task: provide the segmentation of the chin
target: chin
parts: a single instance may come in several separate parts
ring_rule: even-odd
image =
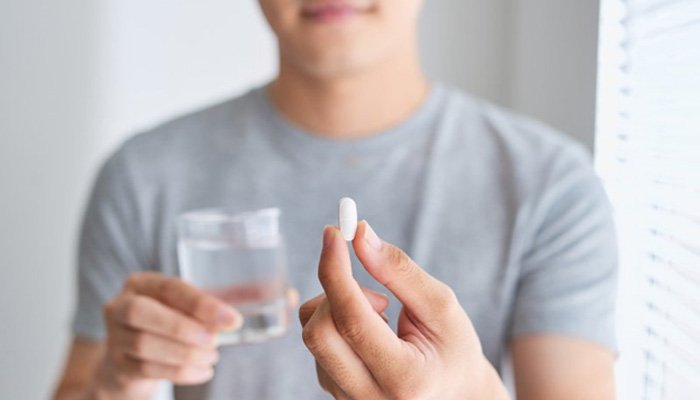
[[[289,52],[285,54],[288,61],[308,75],[317,78],[332,78],[348,76],[370,68],[380,63],[388,55],[386,50],[376,44],[354,42],[356,43],[348,43],[344,46],[334,45],[320,45],[315,48],[306,48],[305,51]]]
[[[359,57],[354,57],[351,55],[343,55],[340,57],[324,57],[320,59],[302,61],[298,66],[302,68],[307,75],[319,78],[338,78],[351,75],[372,66],[373,62]]]

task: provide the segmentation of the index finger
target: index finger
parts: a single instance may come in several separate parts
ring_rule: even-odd
[[[352,275],[348,247],[337,228],[329,226],[324,229],[324,246],[319,264],[318,275],[325,292],[333,319],[337,329],[340,334],[373,373],[381,374],[386,371],[391,371],[391,363],[402,363],[401,341],[375,310]]]
[[[207,294],[179,278],[150,272],[130,275],[124,288],[135,293],[151,297],[197,320],[210,329],[217,331],[236,328],[242,321],[242,317],[235,309],[213,296]]]

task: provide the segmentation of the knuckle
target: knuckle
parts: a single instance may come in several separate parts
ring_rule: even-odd
[[[319,384],[324,391],[334,396],[333,390],[336,385],[332,382],[325,371],[317,367],[317,379]]]
[[[158,288],[162,293],[167,294],[174,292],[177,290],[176,285],[176,278],[175,278],[171,276],[167,276],[163,275],[165,276],[161,276],[161,278],[158,282]]]
[[[347,395],[336,385],[332,385],[329,389],[326,389],[330,395],[335,399],[333,400],[344,400],[348,399]]]
[[[456,293],[454,291],[451,287],[444,283],[440,283],[438,287],[440,288],[437,292],[434,300],[439,309],[445,311],[452,311],[459,304]]]
[[[139,272],[140,273],[134,273],[129,275],[125,281],[123,285],[124,289],[132,289],[138,287],[139,283],[142,281],[143,277],[143,273]]]
[[[134,333],[130,344],[130,348],[131,352],[138,356],[143,356],[147,352],[148,346],[148,338],[146,334],[139,332]]]
[[[321,331],[312,326],[307,325],[302,331],[302,339],[305,345],[313,355],[319,354],[324,352],[326,345]]]
[[[338,274],[334,273],[336,269],[334,268],[322,268],[319,266],[317,273],[318,278],[320,282],[325,283],[330,283],[334,282],[337,275]]]
[[[415,270],[415,266],[412,261],[411,261],[405,256],[403,256],[399,258],[397,265],[397,272],[400,274],[404,275],[408,275],[412,274]]]
[[[402,251],[397,248],[393,248],[389,255],[389,261],[395,268],[396,272],[403,275],[407,275],[415,271],[415,265],[411,259]]]
[[[343,323],[338,323],[337,327],[339,334],[345,338],[349,341],[356,344],[361,344],[365,339],[365,332],[362,328],[360,324],[347,321],[343,321]]]
[[[189,336],[189,329],[187,325],[178,320],[174,320],[170,325],[168,329],[168,333],[174,338],[181,340],[187,340]]]
[[[116,298],[107,302],[102,305],[102,312],[105,319],[110,320],[113,316],[115,312],[116,306]]]
[[[396,386],[389,389],[388,398],[394,400],[415,400],[423,397],[417,395],[414,391],[403,386]]]
[[[122,360],[120,356],[122,351],[114,338],[108,335],[106,343],[106,356],[112,361],[118,363]]]
[[[177,367],[172,373],[172,380],[176,382],[187,382],[189,379],[191,374],[189,369],[186,367]]]
[[[333,395],[333,389],[332,385],[326,382],[326,380],[319,379],[319,383],[322,389],[328,393],[332,395]]]
[[[457,296],[455,292],[449,285],[445,284],[443,284],[445,289],[444,294],[446,298],[446,301],[454,305],[460,304]]]
[[[192,348],[187,348],[182,350],[181,357],[183,363],[186,364],[194,364],[198,361],[199,357],[199,353],[196,349]]]
[[[153,377],[155,374],[152,368],[148,362],[141,360],[136,360],[134,366],[135,371],[139,376],[146,377]]]
[[[122,317],[124,322],[131,325],[135,324],[139,321],[141,312],[140,308],[141,306],[140,302],[137,297],[132,296],[125,301],[123,305],[122,312]]]
[[[298,315],[299,321],[303,324],[305,324],[308,320],[308,318],[312,315],[315,310],[315,307],[307,303],[305,303],[299,308]]]

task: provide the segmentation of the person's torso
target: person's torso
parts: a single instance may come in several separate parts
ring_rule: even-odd
[[[428,100],[408,121],[373,138],[351,141],[327,140],[299,131],[275,113],[260,88],[240,98],[171,123],[132,140],[134,166],[139,169],[140,207],[153,269],[169,274],[178,274],[175,221],[180,212],[213,207],[244,211],[274,206],[282,209],[281,226],[286,242],[290,286],[299,290],[302,302],[322,292],[316,274],[323,225],[336,223],[337,201],[347,195],[357,202],[359,218],[368,220],[382,238],[404,249],[422,268],[451,286],[474,324],[488,359],[498,367],[508,333],[509,320],[518,274],[518,260],[527,239],[523,237],[524,207],[536,168],[528,159],[517,159],[516,143],[509,142],[483,111],[479,103],[436,84]],[[313,359],[302,343],[300,327],[294,314],[288,335],[262,344],[223,347],[215,378],[207,385],[177,389],[177,399],[327,399],[318,385]],[[353,256],[354,275],[361,285],[387,292],[369,277]],[[395,321],[401,306],[393,297],[388,312],[391,321]],[[532,138],[525,145],[538,147]]]

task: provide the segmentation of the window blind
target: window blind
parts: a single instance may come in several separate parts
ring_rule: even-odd
[[[618,336],[620,355],[617,370],[619,399],[700,399],[700,0],[602,0],[601,5],[596,134],[596,165],[613,204],[620,248],[620,286],[618,306]]]

